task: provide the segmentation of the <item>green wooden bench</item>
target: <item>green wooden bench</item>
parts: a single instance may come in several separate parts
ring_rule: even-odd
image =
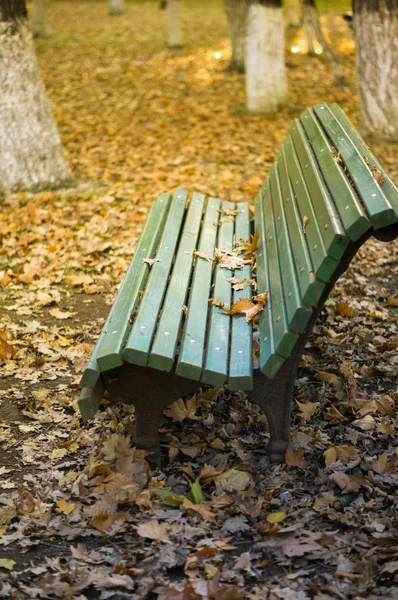
[[[132,261],[81,381],[80,410],[85,421],[98,410],[104,389],[136,407],[136,445],[151,450],[154,461],[159,459],[158,428],[164,408],[179,397],[192,393],[204,384],[246,390],[250,398],[264,409],[268,419],[271,438],[267,450],[271,462],[283,462],[290,431],[290,411],[295,375],[305,344],[322,307],[337,279],[346,269],[360,246],[371,236],[387,242],[398,237],[398,191],[341,109],[323,103],[305,111],[294,122],[267,179],[255,200],[255,219],[251,224],[248,204],[226,202],[194,192],[189,200],[186,190],[179,189],[173,194],[162,194],[153,205]],[[253,361],[253,322],[247,324],[244,314],[228,315],[218,304],[232,305],[240,298],[252,299],[252,285],[236,291],[228,280],[233,276],[240,280],[256,280],[258,293],[268,291],[267,303],[258,318],[259,361]],[[216,247],[230,254],[242,239],[249,240],[254,231],[258,232],[255,269],[249,261],[233,271],[212,260]]]

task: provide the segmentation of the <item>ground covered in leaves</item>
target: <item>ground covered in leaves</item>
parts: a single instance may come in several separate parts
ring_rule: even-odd
[[[367,242],[337,286],[309,342],[298,373],[293,414],[293,440],[296,451],[287,453],[287,466],[270,467],[263,451],[268,438],[265,416],[249,405],[244,394],[209,388],[168,408],[161,430],[163,469],[151,472],[142,452],[130,446],[135,422],[132,409],[106,399],[103,410],[87,426],[81,423],[76,403],[78,380],[130,259],[152,201],[159,192],[180,186],[237,201],[251,201],[293,119],[306,106],[322,100],[339,102],[355,123],[358,119],[352,33],[338,13],[325,16],[323,21],[343,62],[347,83],[337,89],[323,58],[309,59],[304,52],[287,53],[291,103],[275,116],[252,116],[244,111],[244,76],[224,71],[229,58],[227,31],[220,2],[187,3],[185,18],[186,47],[176,52],[164,49],[163,17],[154,1],[129,4],[126,16],[109,19],[105,3],[59,2],[51,3],[52,38],[37,44],[39,60],[69,160],[80,183],[76,190],[6,198],[2,201],[0,227],[0,376],[0,598],[130,599],[191,600],[398,598],[398,445],[397,440],[398,374],[397,243]],[[397,147],[369,142],[394,181],[398,181]],[[300,31],[288,44],[303,49]]]

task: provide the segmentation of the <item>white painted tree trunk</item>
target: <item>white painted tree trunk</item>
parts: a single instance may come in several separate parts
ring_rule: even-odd
[[[365,135],[371,133],[380,139],[390,141],[398,141],[398,4],[384,0],[360,0],[354,0],[354,31],[356,47],[356,63],[360,96],[360,120],[361,130]]]
[[[285,25],[288,27],[299,28],[301,24],[302,19],[301,0],[284,0],[285,16]]]
[[[181,22],[182,12],[182,4],[181,0],[167,0],[166,15],[166,23],[167,45],[170,48],[177,48],[182,46],[182,26]]]
[[[271,5],[265,5],[255,2],[250,5],[248,15],[248,25],[246,45],[246,77],[247,107],[250,112],[276,112],[280,106],[288,101],[288,91],[284,53],[284,33],[282,8]]]
[[[1,92],[0,111],[0,186],[6,190],[15,191],[22,190],[37,191],[73,185],[73,177],[63,155],[60,139],[41,77],[34,52],[32,36],[26,20],[0,22],[0,88]]]
[[[249,2],[248,0],[225,0],[225,8],[230,31],[231,45],[231,59],[230,68],[243,72],[245,68],[245,52],[247,25],[247,21]]]
[[[33,0],[32,9],[32,28],[34,36],[40,38],[47,38],[50,34],[47,21],[47,0]]]
[[[123,0],[109,0],[109,14],[113,16],[121,15],[125,13],[125,1]]]

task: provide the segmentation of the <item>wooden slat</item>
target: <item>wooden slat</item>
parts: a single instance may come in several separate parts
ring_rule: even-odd
[[[105,371],[123,364],[122,356],[123,345],[131,329],[130,316],[134,311],[139,303],[140,293],[144,286],[150,271],[149,265],[144,263],[144,259],[153,257],[167,216],[171,200],[171,194],[166,193],[160,196],[151,208],[146,224],[142,233],[132,260],[114,303],[102,331],[91,359],[93,363],[97,362],[101,371]],[[94,385],[89,378],[92,367],[89,363],[82,381],[83,386]]]
[[[104,387],[100,378],[93,387],[86,387],[81,390],[80,396],[78,402],[79,409],[81,413],[82,417],[85,422],[92,418],[99,409],[100,403],[104,393]]]
[[[193,253],[196,247],[202,216],[205,198],[202,194],[194,193],[192,197],[179,243],[177,253],[162,310],[154,341],[148,361],[148,366],[160,370],[170,371],[174,363],[179,334],[183,315],[183,307],[186,302],[188,288],[194,258]]]
[[[357,192],[361,199],[365,207],[374,228],[377,229],[384,227],[396,222],[396,215],[389,202],[376,182],[369,168],[353,144],[346,132],[325,103],[315,105],[314,110],[316,114],[333,145],[340,154],[354,184]]]
[[[210,314],[209,333],[206,348],[206,353],[203,373],[201,377],[202,382],[217,386],[221,386],[226,382],[228,374],[229,343],[230,327],[230,316],[224,313],[222,309],[216,306],[212,306]],[[234,274],[229,270],[218,265],[215,267],[215,274],[213,294],[213,298],[229,306],[232,298],[231,289],[231,285],[227,280]],[[226,221],[222,219],[222,223],[219,228],[217,244],[219,249],[232,251],[233,243],[234,223],[230,221]],[[231,209],[235,209],[235,204],[228,202],[222,202],[222,210]]]
[[[361,156],[366,158],[368,160],[370,168],[375,167],[384,174],[385,178],[384,181],[380,187],[390,203],[395,212],[396,218],[398,221],[398,190],[386,173],[354,126],[350,121],[344,112],[337,104],[334,104],[329,108],[337,120],[344,129]]]
[[[297,200],[303,231],[305,227],[305,234],[314,269],[315,275],[322,281],[327,283],[333,274],[337,265],[337,261],[328,255],[317,221],[311,198],[308,191],[294,147],[290,134],[283,145],[285,152],[285,156],[287,167],[292,185]]]
[[[263,374],[270,378],[274,377],[284,363],[284,359],[276,353],[274,335],[272,316],[272,299],[269,294],[267,303],[264,309],[259,316],[260,348],[260,369]],[[261,190],[255,200],[255,228],[259,233],[259,237],[256,254],[258,292],[261,293],[270,289],[269,280],[267,249],[264,226],[265,222],[263,194]]]
[[[188,308],[176,370],[176,374],[199,382],[203,367],[206,338],[206,326],[209,308],[210,289],[213,269],[213,262],[197,257],[194,266],[193,278],[189,297]],[[213,256],[217,233],[217,224],[219,216],[220,201],[212,197],[208,199],[198,247],[199,252]]]
[[[296,270],[300,287],[301,295],[304,304],[313,306],[317,306],[324,289],[325,285],[315,277],[314,269],[307,243],[306,237],[303,232],[302,222],[288,174],[284,149],[282,146],[278,159],[278,171],[281,188],[284,212],[286,217],[292,249],[295,257]]]
[[[237,314],[232,316],[232,327],[229,371],[228,386],[230,390],[251,390],[253,387],[253,375],[252,342],[253,336],[252,323],[245,323],[245,314]],[[235,240],[238,245],[240,239],[250,240],[250,225],[249,204],[237,204],[238,215],[236,215],[235,230]],[[233,291],[233,304],[241,298],[252,300],[252,293],[251,286],[249,283],[243,290]],[[245,279],[250,280],[252,276],[252,272],[251,265],[246,265],[234,272],[237,279]]]
[[[279,260],[285,257],[279,257],[276,239],[275,226],[272,210],[271,197],[271,192],[269,178],[263,188],[264,196],[265,238],[266,236],[269,277],[269,295],[271,298],[273,327],[274,331],[275,345],[277,353],[286,358],[289,356],[297,340],[297,334],[290,330],[288,325],[281,274],[281,270],[285,265]]]
[[[177,189],[173,197],[163,233],[156,256],[159,261],[153,264],[139,309],[123,353],[123,359],[128,362],[140,365],[146,366],[149,352],[159,313],[167,286],[168,279],[171,268],[183,221],[187,196],[187,190]]]
[[[320,169],[332,196],[344,227],[349,237],[354,241],[358,240],[365,232],[369,230],[371,224],[363,208],[361,203],[342,168],[337,162],[330,151],[330,144],[321,126],[311,110],[307,109],[301,114],[300,119],[310,142],[313,151],[315,155]]]
[[[333,202],[321,175],[311,148],[301,124],[296,118],[291,128],[291,136],[301,167],[305,182],[309,192],[317,221],[323,240],[327,254],[336,260],[340,260],[350,241],[344,230],[343,226]]]
[[[311,309],[303,304],[301,297],[300,289],[297,278],[295,263],[295,257],[292,250],[286,218],[284,213],[279,179],[276,164],[274,164],[271,170],[270,182],[271,184],[271,194],[274,219],[276,226],[276,233],[278,252],[281,264],[281,275],[283,286],[287,317],[289,327],[295,331],[302,332],[305,328],[312,313]]]

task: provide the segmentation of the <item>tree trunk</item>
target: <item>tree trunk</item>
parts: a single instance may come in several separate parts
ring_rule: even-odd
[[[314,49],[312,35],[315,37],[321,46],[325,56],[329,62],[333,71],[336,83],[341,83],[344,79],[344,75],[341,63],[330,45],[325,38],[321,25],[319,12],[314,0],[303,0],[303,11],[305,28],[308,46],[308,53],[312,55],[316,54]]]
[[[70,186],[73,182],[72,174],[64,158],[60,140],[35,57],[31,32],[28,25],[26,9],[24,0],[2,0],[0,12],[0,88],[1,92],[0,113],[0,186],[9,191],[25,190],[34,191]]]
[[[43,39],[49,37],[50,33],[48,28],[47,19],[47,0],[33,0],[32,11],[32,28],[34,37],[43,38]]]
[[[301,0],[284,0],[285,14],[285,24],[287,27],[298,28],[300,27],[302,18]]]
[[[391,141],[398,141],[398,5],[397,0],[353,0],[354,20],[354,32],[356,47],[356,63],[360,95],[360,115],[361,129],[364,134],[372,133],[379,139]]]
[[[247,26],[247,19],[249,3],[249,0],[225,0],[225,8],[230,31],[231,45],[231,58],[230,69],[244,72],[245,68],[245,50]]]
[[[121,15],[125,13],[125,4],[124,0],[109,0],[109,14],[112,16],[116,16]]]
[[[180,48],[182,45],[182,35],[181,20],[182,4],[181,0],[167,0],[166,13],[166,22],[167,44],[168,48]]]
[[[246,46],[246,75],[247,107],[250,112],[276,112],[280,106],[288,101],[288,92],[284,53],[284,34],[282,4],[281,0],[252,0],[249,7]]]

